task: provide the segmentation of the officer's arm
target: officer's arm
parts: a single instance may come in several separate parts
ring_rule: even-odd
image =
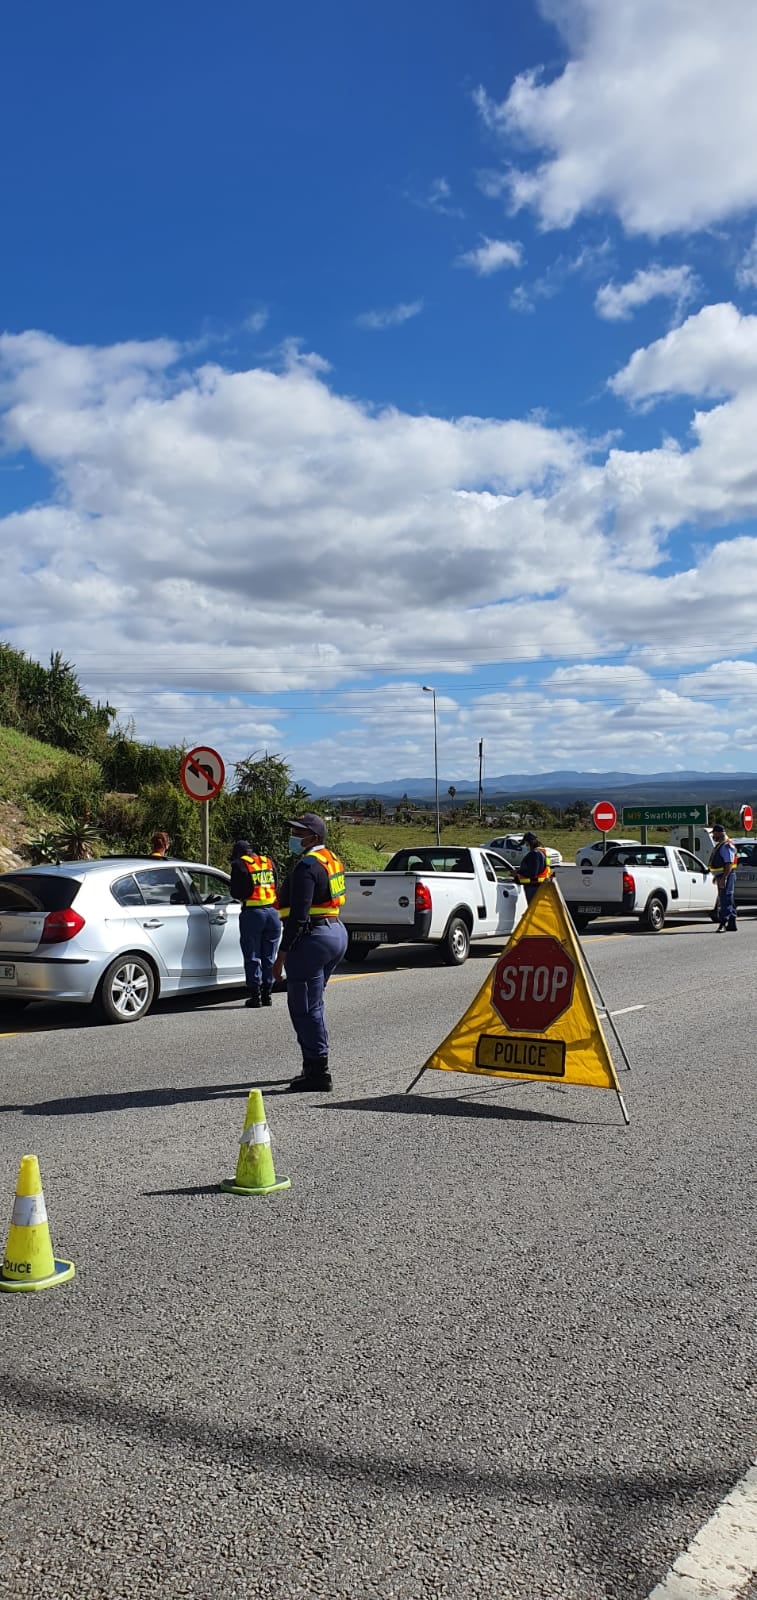
[[[230,890],[233,897],[241,902],[245,901],[248,897],[250,892],[250,879],[248,867],[236,860],[231,863],[230,882]]]
[[[291,877],[291,896],[288,916],[285,920],[281,950],[285,951],[294,947],[302,938],[306,929],[315,892],[315,876],[312,864],[305,860],[296,864]]]

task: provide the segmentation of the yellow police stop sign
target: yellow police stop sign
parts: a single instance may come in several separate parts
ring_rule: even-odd
[[[601,1025],[575,930],[556,881],[548,879],[539,887],[498,961],[460,1020],[425,1063],[421,1073],[430,1070],[470,1073],[504,1079],[542,1081],[611,1089],[617,1093],[625,1121],[628,1117],[616,1072]]]

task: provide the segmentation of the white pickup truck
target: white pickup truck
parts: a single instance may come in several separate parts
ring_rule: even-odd
[[[508,937],[526,909],[525,894],[508,862],[489,849],[443,845],[405,848],[397,852],[380,872],[353,871],[345,873],[346,901],[340,916],[350,936],[345,960],[355,963],[364,961],[372,949],[390,944],[436,942],[447,965],[461,965],[468,957],[471,942],[499,936]]]
[[[636,844],[609,849],[598,866],[584,865],[566,866],[557,869],[556,879],[577,928],[581,930],[597,917],[637,917],[643,926],[654,932],[661,931],[668,916],[677,915],[705,914],[717,921],[715,884],[704,862],[678,846]]]

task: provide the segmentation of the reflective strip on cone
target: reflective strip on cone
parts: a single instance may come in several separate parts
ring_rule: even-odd
[[[21,1227],[34,1227],[48,1222],[44,1196],[42,1192],[32,1195],[16,1195],[12,1212],[11,1225]]]
[[[252,1145],[270,1145],[271,1139],[267,1121],[250,1123],[244,1130],[240,1142],[241,1146],[248,1147]]]

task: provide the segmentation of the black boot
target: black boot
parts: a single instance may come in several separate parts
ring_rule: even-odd
[[[270,1007],[272,1004],[272,987],[269,985],[263,984],[261,988],[261,1003],[263,1007]]]
[[[726,925],[726,931],[738,931],[737,923],[735,917],[731,917]]]
[[[303,1071],[301,1075],[290,1082],[285,1092],[295,1093],[300,1092],[329,1092],[332,1088],[332,1077],[328,1070],[328,1056],[316,1058],[303,1059]]]
[[[261,989],[259,984],[254,984],[250,989],[248,997],[245,1003],[246,1007],[251,1008],[259,1008],[261,1005]]]

